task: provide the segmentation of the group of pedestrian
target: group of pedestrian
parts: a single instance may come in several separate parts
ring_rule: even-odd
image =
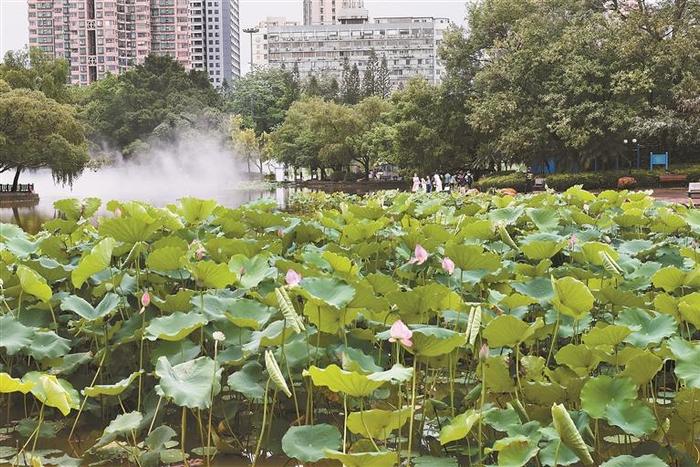
[[[412,192],[432,192],[449,191],[459,189],[463,192],[470,188],[474,182],[474,178],[470,171],[465,172],[459,171],[456,175],[452,175],[448,172],[443,175],[436,172],[431,176],[420,177],[415,172],[412,179]]]

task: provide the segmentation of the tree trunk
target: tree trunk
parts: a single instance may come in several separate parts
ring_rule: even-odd
[[[23,169],[22,167],[18,167],[15,174],[12,187],[12,191],[15,192],[18,190],[18,185],[19,177]]]

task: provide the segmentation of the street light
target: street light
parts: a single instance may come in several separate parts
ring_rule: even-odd
[[[243,32],[249,34],[250,36],[250,68],[252,71],[253,65],[253,34],[260,32],[259,28],[255,27],[250,27],[252,28],[245,28],[244,27]]]
[[[631,141],[625,138],[622,142],[626,145],[631,142],[633,151],[636,156],[637,162],[637,169],[639,169],[641,164],[640,147],[641,147],[636,138],[632,138]],[[630,162],[630,170],[632,165]]]

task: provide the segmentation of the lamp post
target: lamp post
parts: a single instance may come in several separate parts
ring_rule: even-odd
[[[641,162],[640,149],[640,144],[639,144],[637,139],[635,138],[630,139],[632,140],[624,139],[623,142],[625,145],[632,144],[632,149],[635,156],[636,156],[637,168],[638,170],[640,167]],[[632,164],[630,161],[630,169],[631,171]]]
[[[250,36],[250,68],[252,71],[253,65],[253,34],[254,34],[259,32],[259,28],[255,27],[251,27],[249,28],[245,28],[244,27],[243,32],[249,34]]]

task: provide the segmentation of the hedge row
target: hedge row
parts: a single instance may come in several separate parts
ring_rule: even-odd
[[[598,172],[564,173],[547,175],[546,179],[547,186],[558,191],[563,191],[572,186],[581,184],[586,189],[590,190],[616,188],[618,179],[630,175],[629,171],[602,171]],[[505,174],[483,177],[476,182],[475,187],[482,191],[492,189],[513,188],[520,192],[526,191],[526,178],[524,172],[513,172]],[[644,170],[632,170],[631,175],[637,182],[636,188],[651,188],[660,186],[659,176],[660,172],[652,172]],[[700,182],[700,164],[674,167],[670,173],[687,175],[689,182]]]

